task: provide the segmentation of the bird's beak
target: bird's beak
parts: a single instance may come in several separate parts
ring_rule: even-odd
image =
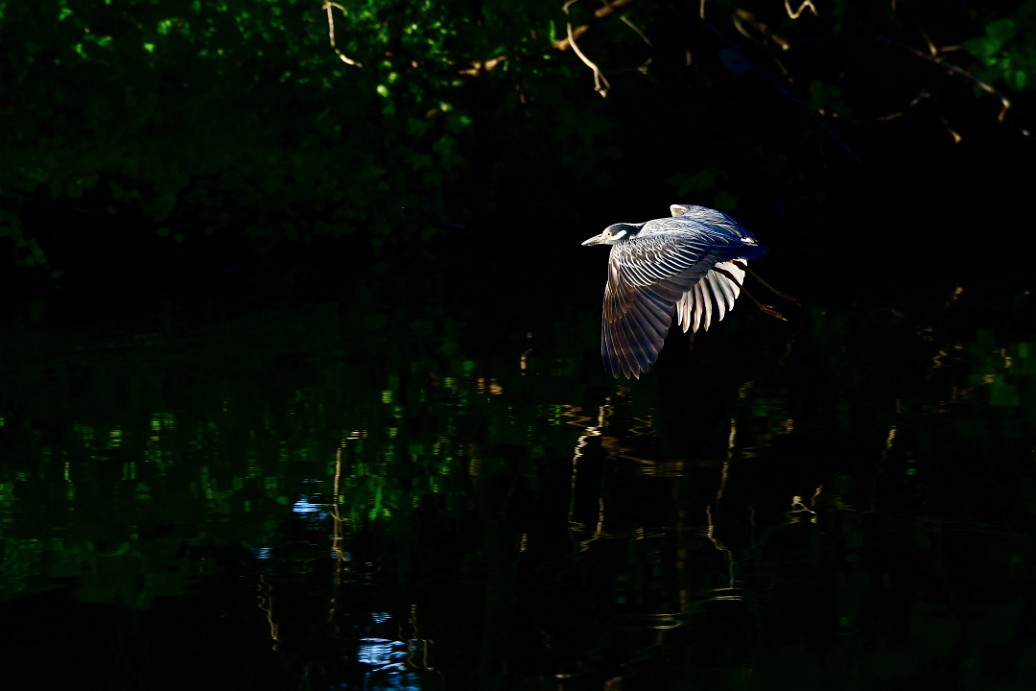
[[[588,246],[600,244],[604,241],[604,232],[588,239],[581,243],[583,247],[584,246]]]

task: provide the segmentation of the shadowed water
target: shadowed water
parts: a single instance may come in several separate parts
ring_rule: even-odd
[[[990,317],[982,303],[938,303],[905,315],[881,308],[800,309],[784,323],[742,305],[725,323],[693,342],[673,333],[655,371],[638,382],[613,381],[597,357],[597,314],[546,321],[502,320],[491,329],[439,306],[409,317],[404,331],[396,317],[337,303],[249,310],[222,320],[157,319],[102,327],[8,329],[0,369],[0,603],[3,688],[386,689],[903,688],[925,682],[946,689],[1022,688],[1036,681],[1033,423],[1033,360],[1027,295],[1017,295],[1012,312]]]

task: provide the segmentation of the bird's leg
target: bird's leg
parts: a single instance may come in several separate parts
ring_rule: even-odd
[[[754,271],[745,265],[742,265],[746,272],[776,296],[789,302],[797,306],[801,306],[801,303],[791,295],[778,290],[763,279]],[[762,303],[742,286],[742,292],[752,300],[760,310],[767,314],[783,321],[787,321],[787,319],[774,305]]]
[[[754,297],[750,292],[743,288],[742,289],[742,294],[750,298],[761,311],[782,321],[788,321],[786,317],[773,305],[763,303]]]
[[[745,264],[744,268],[751,276],[775,295],[797,306],[802,306],[800,302],[791,295],[778,290],[772,286],[754,271]]]

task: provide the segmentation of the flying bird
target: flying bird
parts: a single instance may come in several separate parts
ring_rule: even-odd
[[[605,365],[617,379],[620,374],[636,378],[656,361],[672,321],[674,311],[684,332],[705,330],[726,316],[740,294],[748,268],[746,262],[760,257],[768,251],[746,228],[725,213],[704,206],[673,204],[670,208],[672,216],[640,223],[616,223],[583,242],[584,246],[603,244],[611,246],[603,304],[601,351]]]

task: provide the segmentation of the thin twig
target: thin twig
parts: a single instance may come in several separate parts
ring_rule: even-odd
[[[1014,106],[1006,93],[980,78],[971,71],[948,60],[944,57],[948,49],[936,47],[926,35],[927,52],[897,40],[879,37],[839,37],[836,41],[854,41],[880,43],[911,54],[921,61],[933,64],[945,70],[948,74],[968,80],[978,88],[999,100],[1001,108],[997,116],[997,122],[1004,122],[1008,111]],[[1018,132],[1027,137],[1033,137],[1034,133],[1019,125],[1015,125]],[[960,140],[958,135],[950,129],[950,135],[956,141]],[[891,119],[891,116],[884,116],[878,119]],[[813,41],[817,43],[822,41]]]
[[[819,15],[811,0],[803,0],[797,10],[793,10],[790,5],[790,0],[785,0],[785,8],[790,19],[798,19],[805,10],[809,9],[815,17]]]
[[[933,63],[941,67],[951,74],[967,79],[980,89],[998,98],[1002,107],[997,119],[1000,123],[1004,121],[1007,111],[1013,106],[1006,94],[980,78],[970,71],[946,60],[943,56],[945,51],[939,49],[929,40],[925,37],[930,50],[927,54],[911,46],[890,39],[880,38],[874,39],[879,42],[905,50],[922,60]],[[1028,131],[1022,130],[1028,136]]]
[[[569,7],[579,0],[567,0],[562,8],[568,19],[566,22],[566,27],[568,38],[568,43],[572,48],[577,57],[588,67],[593,71],[595,86],[595,91],[605,97],[610,86],[609,82],[594,62],[590,61],[580,49],[576,43],[569,11]]]
[[[351,66],[362,68],[362,64],[343,53],[336,45],[334,23],[332,9],[337,9],[345,15],[345,8],[337,2],[325,2],[322,8],[326,10],[329,32],[329,41],[332,48],[341,60],[345,63]]]
[[[654,47],[649,39],[643,31],[632,22],[629,18],[623,16],[619,19],[638,35],[650,49],[654,52]],[[647,60],[642,63],[638,69],[641,73],[646,73],[649,66],[654,58],[648,56]]]
[[[653,49],[654,47],[644,32],[631,21],[626,17],[624,16],[619,19],[634,31],[644,42],[648,46]]]

